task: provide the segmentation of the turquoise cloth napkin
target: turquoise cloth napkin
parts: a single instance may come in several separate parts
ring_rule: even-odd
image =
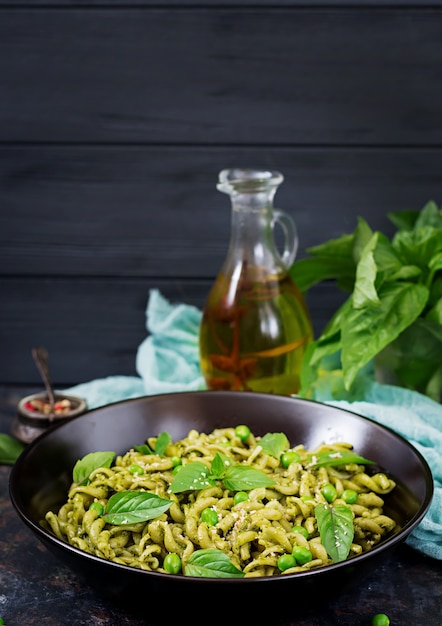
[[[146,394],[153,394],[167,392],[192,391],[206,388],[205,381],[201,374],[199,366],[199,356],[198,337],[201,313],[196,307],[182,304],[172,305],[156,290],[151,290],[146,311],[147,329],[150,334],[139,346],[136,357],[136,369],[143,380]]]
[[[150,290],[146,312],[146,327],[148,335],[138,348],[136,356],[136,370],[139,376],[112,376],[80,384],[65,391],[85,398],[90,410],[117,401],[153,394],[206,389],[199,365],[198,335],[201,313],[197,308],[183,304],[172,305],[156,290]],[[396,431],[418,449],[431,467],[435,488],[434,497],[427,515],[407,539],[407,543],[427,556],[442,560],[442,405],[418,393],[394,386],[379,384],[368,376],[360,388],[360,397],[336,399],[328,388],[321,388],[314,400],[331,404],[365,416]]]

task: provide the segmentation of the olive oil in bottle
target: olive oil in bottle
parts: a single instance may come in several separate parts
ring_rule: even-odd
[[[203,311],[199,340],[201,370],[209,389],[240,390],[290,395],[298,392],[300,384],[300,373],[305,352],[313,337],[311,321],[303,296],[289,274],[289,268],[295,257],[297,244],[296,227],[289,215],[273,208],[273,197],[283,178],[278,172],[234,169],[221,171],[218,189],[230,194],[232,206],[231,238],[228,252],[222,268],[209,292]],[[275,223],[279,223],[285,236],[285,251],[280,255],[274,242],[273,231]]]

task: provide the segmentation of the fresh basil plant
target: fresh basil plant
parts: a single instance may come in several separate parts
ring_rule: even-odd
[[[304,359],[299,396],[315,397],[315,389],[321,376],[329,375],[331,356],[338,357],[338,366],[335,372],[340,370],[345,390],[349,392],[358,374],[366,366],[385,356],[394,375],[394,383],[423,393],[438,401],[442,399],[442,211],[432,200],[426,204],[421,211],[401,211],[387,214],[397,230],[391,240],[379,231],[373,232],[366,221],[360,217],[355,232],[308,249],[309,257],[296,261],[289,271],[303,293],[324,280],[335,280],[338,288],[350,294],[334,314],[319,337],[310,345]]]

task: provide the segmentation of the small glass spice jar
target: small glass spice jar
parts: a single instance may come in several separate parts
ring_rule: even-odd
[[[52,426],[69,420],[83,413],[87,410],[87,404],[84,399],[76,396],[69,395],[59,392],[55,392],[54,397],[54,405],[51,412],[51,407],[48,396],[46,392],[40,392],[25,397],[20,400],[17,407],[17,414],[14,419],[11,428],[11,434],[16,438],[24,443],[29,443]]]

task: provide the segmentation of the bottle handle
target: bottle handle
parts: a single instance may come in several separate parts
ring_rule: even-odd
[[[281,260],[287,269],[291,266],[295,259],[298,249],[298,234],[296,225],[292,217],[287,213],[279,209],[273,209],[274,223],[274,227],[277,223],[280,226],[283,233],[283,249],[280,255]]]

